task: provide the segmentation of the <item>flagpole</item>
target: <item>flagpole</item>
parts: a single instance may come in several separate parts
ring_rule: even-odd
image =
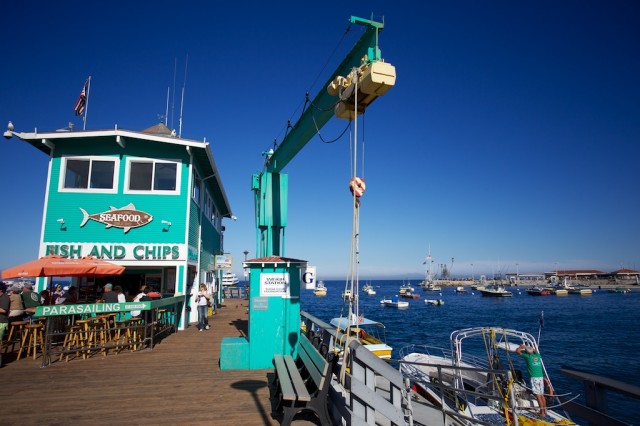
[[[83,120],[83,131],[86,130],[86,125],[88,109],[89,98],[91,81],[91,76],[88,77],[87,86],[87,91],[86,95],[85,108]]]

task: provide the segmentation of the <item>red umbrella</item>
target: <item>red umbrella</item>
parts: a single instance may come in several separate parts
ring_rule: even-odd
[[[39,259],[7,269],[2,272],[2,279],[29,277],[43,277],[56,276],[60,277],[73,276],[104,276],[119,275],[124,272],[125,267],[118,265],[93,257],[84,257],[80,259],[69,259],[54,255],[49,255]]]

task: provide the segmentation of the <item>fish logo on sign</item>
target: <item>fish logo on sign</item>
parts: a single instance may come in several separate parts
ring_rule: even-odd
[[[143,226],[149,223],[153,220],[153,216],[145,212],[137,210],[132,202],[124,207],[118,208],[111,206],[109,211],[89,215],[86,210],[80,208],[83,214],[83,220],[79,227],[83,227],[90,219],[106,225],[106,228],[117,227],[123,229],[126,234],[130,229]]]

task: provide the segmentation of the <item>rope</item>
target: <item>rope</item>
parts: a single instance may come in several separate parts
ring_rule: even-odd
[[[348,316],[350,323],[352,313],[357,321],[360,317],[358,301],[359,277],[359,267],[360,203],[359,196],[353,190],[352,199],[352,228],[349,263],[347,279],[345,283],[345,289],[350,291]],[[350,137],[351,169],[351,179],[357,178],[357,160],[358,156],[357,137],[358,126],[357,123],[357,107],[358,103],[357,92],[357,81],[356,79],[355,96],[355,109],[353,131],[352,129],[353,137]],[[340,380],[342,384],[345,380],[348,353],[347,349],[351,339],[358,338],[347,333],[342,365],[340,373]]]
[[[504,414],[506,421],[507,426],[511,426],[511,422],[509,414],[509,400],[510,390],[513,385],[513,378],[510,378],[509,382],[508,382],[505,394],[503,398],[503,408]]]

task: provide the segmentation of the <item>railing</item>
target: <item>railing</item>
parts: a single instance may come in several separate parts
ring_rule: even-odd
[[[616,392],[636,399],[640,399],[640,387],[632,385],[616,380],[566,367],[561,367],[560,372],[571,378],[583,381],[585,394],[586,406],[573,401],[567,401],[564,408],[571,413],[582,418],[587,421],[589,425],[608,426],[622,426],[630,424],[613,418],[608,415],[607,397],[607,391]]]
[[[110,350],[119,350],[125,347],[131,347],[135,350],[146,348],[152,349],[160,338],[177,331],[180,324],[181,315],[187,296],[176,296],[149,301],[118,303],[102,303],[38,306],[34,318],[46,318],[46,325],[44,335],[44,346],[42,360],[42,367],[49,365],[55,358],[72,353],[94,353],[101,352],[105,354]],[[95,319],[104,314],[115,314],[114,322],[106,325],[97,332],[110,336],[122,333],[130,335],[134,333],[138,336],[134,345],[130,342],[104,338],[97,338],[89,342],[87,338],[87,330],[72,329],[71,326],[84,319]],[[65,348],[64,342],[69,339],[73,339],[74,335],[83,336],[85,347]],[[124,321],[131,318],[131,311],[141,311],[140,321]]]
[[[332,386],[329,392],[329,411],[336,424],[362,425],[378,423],[381,418],[385,418],[384,424],[399,425],[411,424],[410,411],[410,402],[408,398],[407,387],[400,372],[373,354],[354,339],[349,345],[349,355],[344,366],[337,362],[332,375]],[[322,354],[328,357],[337,356],[334,352],[336,341],[344,340],[344,334],[328,324],[305,312],[301,312],[302,321],[306,335]],[[344,379],[340,380],[342,374]]]
[[[247,293],[248,287],[242,286],[230,286],[228,287],[223,287],[223,297],[226,299],[237,298],[241,298],[243,299],[247,297]]]

